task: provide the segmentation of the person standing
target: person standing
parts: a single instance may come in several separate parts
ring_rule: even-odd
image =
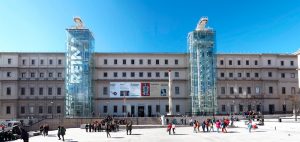
[[[110,137],[111,139],[111,137],[110,133],[111,129],[109,122],[106,122],[106,127],[105,125],[106,129],[107,138]]]
[[[249,119],[248,126],[249,133],[251,133],[252,126],[252,122],[251,119]]]
[[[217,120],[216,125],[217,131],[219,134],[219,129],[221,128],[221,124],[219,120]]]
[[[62,138],[64,142],[64,137],[66,130],[62,125],[60,128],[60,134],[62,137]]]
[[[170,122],[167,127],[167,133],[168,131],[170,136],[171,135],[171,131],[172,125]]]
[[[176,127],[174,122],[172,125],[173,136],[174,134],[175,136],[175,127]]]
[[[89,124],[86,124],[85,126],[86,132],[88,132]]]
[[[59,139],[57,140],[61,140],[60,135],[61,137],[61,126],[58,126],[58,130],[57,134]]]
[[[132,121],[130,119],[129,124],[129,130],[131,136],[132,133]]]
[[[21,128],[21,137],[23,140],[23,142],[29,142],[29,136],[28,132],[25,132],[27,131],[23,128]]]

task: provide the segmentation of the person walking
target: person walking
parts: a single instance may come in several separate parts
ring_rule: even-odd
[[[129,127],[130,136],[132,133],[132,121],[130,119],[129,124],[128,128]]]
[[[251,119],[249,119],[248,126],[249,133],[251,133],[252,126],[252,122]]]
[[[172,125],[170,122],[167,127],[167,131],[169,134],[170,135],[171,135],[171,131]]]
[[[203,132],[205,132],[205,121],[203,121],[201,125],[202,127]]]
[[[176,127],[174,122],[172,125],[173,136],[174,134],[175,136],[175,127]]]
[[[193,132],[196,133],[198,132],[196,130],[197,126],[197,122],[194,122],[193,125]]]
[[[210,131],[214,132],[214,124],[212,120],[211,119],[209,125],[210,123]]]
[[[29,142],[29,136],[28,132],[25,132],[27,131],[23,128],[21,128],[21,137],[23,140],[23,142]]]
[[[219,120],[217,120],[216,125],[217,131],[219,134],[219,129],[221,128],[221,124]]]
[[[64,136],[66,132],[66,130],[62,125],[60,128],[60,135],[62,136],[63,142],[64,140]]]
[[[105,126],[106,128],[107,139],[109,136],[111,139],[110,130],[111,132],[111,127],[109,123],[110,122],[106,122]]]
[[[86,132],[88,132],[89,124],[86,124],[85,126]]]
[[[59,139],[57,140],[61,140],[60,135],[61,137],[61,126],[58,126],[58,130],[57,135]]]

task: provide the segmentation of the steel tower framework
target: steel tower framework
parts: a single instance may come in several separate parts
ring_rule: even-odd
[[[189,59],[190,81],[190,88],[191,88],[190,92],[192,103],[192,111],[193,115],[213,115],[217,112],[216,87],[216,64],[215,31],[209,28],[205,28],[206,22],[207,24],[208,18],[206,17],[202,17],[199,22],[196,29],[188,34],[188,45]]]

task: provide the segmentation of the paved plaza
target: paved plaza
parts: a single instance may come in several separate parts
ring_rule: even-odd
[[[215,132],[203,133],[204,132],[197,133],[193,133],[193,127],[180,127],[176,128],[176,135],[170,135],[166,132],[166,128],[133,129],[133,135],[126,135],[126,131],[122,130],[118,132],[112,132],[111,134],[112,138],[106,138],[106,132],[95,132],[87,133],[84,129],[74,128],[67,129],[65,140],[67,142],[96,142],[103,141],[108,142],[112,141],[125,142],[168,142],[166,141],[173,142],[197,141],[206,142],[232,142],[236,141],[243,142],[251,142],[255,141],[268,142],[298,142],[300,138],[300,123],[290,122],[266,122],[264,126],[259,126],[259,128],[249,133],[243,121],[241,121],[236,123],[237,128],[228,128],[228,133],[219,133]],[[31,137],[29,142],[59,142],[57,135],[57,131],[50,131],[48,137],[39,136]],[[21,140],[17,140],[16,142],[21,142]]]

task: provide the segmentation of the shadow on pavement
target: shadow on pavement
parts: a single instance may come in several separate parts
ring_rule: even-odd
[[[226,133],[238,133],[240,132],[234,131],[229,131]],[[221,132],[220,131],[220,133],[221,133]]]
[[[187,134],[173,134],[176,135],[189,135]]]
[[[133,135],[143,135],[141,134],[130,134]]]
[[[110,137],[113,138],[120,139],[125,137]]]

